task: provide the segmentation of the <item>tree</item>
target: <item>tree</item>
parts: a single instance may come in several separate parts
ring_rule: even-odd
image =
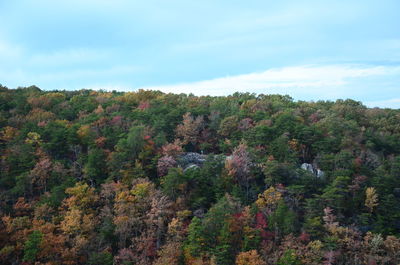
[[[195,146],[198,142],[200,138],[200,133],[204,126],[204,121],[203,116],[199,116],[195,118],[192,116],[190,112],[184,114],[182,124],[179,124],[176,129],[176,136],[182,138],[182,141],[185,145],[190,143]]]
[[[166,232],[168,224],[172,216],[171,201],[159,191],[155,189],[155,185],[146,179],[137,179],[133,181],[131,190],[126,186],[121,187],[116,194],[114,208],[115,215],[113,221],[115,228],[115,233],[119,240],[119,248],[131,247],[129,260],[139,264],[151,264],[155,259],[157,255],[157,251],[161,248],[163,240],[163,236]]]
[[[145,126],[140,125],[138,126],[134,126],[130,128],[126,138],[121,139],[117,144],[116,146],[116,150],[124,153],[126,159],[132,160],[136,159],[139,154],[142,150],[145,144]]]
[[[112,265],[113,263],[113,257],[111,253],[104,251],[103,252],[97,253],[92,253],[90,256],[87,264],[92,265]]]
[[[43,148],[55,159],[65,159],[68,155],[70,150],[69,147],[69,140],[71,131],[69,130],[70,125],[68,121],[62,120],[55,120],[57,121],[49,122],[45,127],[42,136],[43,144]]]
[[[220,199],[217,203],[212,206],[205,216],[203,220],[203,227],[204,235],[206,239],[206,244],[204,245],[211,247],[213,250],[218,242],[217,238],[221,232],[226,222],[230,219],[233,214],[240,212],[241,205],[235,198],[230,196],[226,194],[225,196]]]
[[[92,183],[99,184],[106,179],[107,175],[106,158],[106,156],[103,150],[98,148],[91,148],[89,151],[88,156],[88,160],[83,170],[85,179],[89,180]]]
[[[214,254],[215,260],[217,264],[226,265],[228,265],[233,264],[235,257],[235,246],[233,243],[234,231],[231,231],[232,227],[231,226],[231,220],[226,220],[219,234],[218,239],[218,243],[215,248]]]
[[[77,182],[74,187],[71,187],[66,189],[66,193],[71,196],[69,198],[65,199],[63,203],[64,207],[72,208],[76,208],[84,210],[85,209],[89,209],[94,206],[97,202],[98,200],[98,196],[96,193],[94,188],[90,187],[86,183],[78,182]]]
[[[116,179],[121,179],[121,174],[124,181],[130,183],[134,177],[143,177],[139,175],[143,173],[142,167],[143,165],[140,161],[140,157],[141,152],[145,150],[147,146],[145,137],[150,135],[146,133],[150,133],[146,127],[142,125],[137,125],[130,128],[128,133],[125,137],[121,138],[115,146],[115,151],[110,154],[110,158],[108,162],[108,166],[110,171],[110,175]],[[135,176],[137,174],[140,176]]]
[[[0,133],[0,140],[6,142],[8,142],[14,139],[19,134],[18,129],[10,126],[7,126],[3,128]]]
[[[175,140],[175,142],[173,143],[169,143],[162,146],[162,154],[165,156],[170,156],[175,158],[183,152],[182,148],[182,144],[179,140]]]
[[[168,171],[168,174],[164,176],[161,180],[161,188],[164,194],[165,194],[174,200],[178,198],[179,196],[184,195],[185,192],[187,188],[187,184],[188,180],[182,169],[178,168],[170,168],[172,169]]]
[[[51,160],[47,157],[43,157],[38,163],[37,162],[33,170],[32,169],[30,173],[32,180],[32,184],[36,186],[39,191],[43,191],[46,192],[47,190],[47,183],[50,177],[50,176],[52,169],[52,164]]]
[[[231,156],[226,159],[225,166],[228,172],[228,175],[232,176],[239,185],[245,189],[246,198],[248,201],[249,195],[249,191],[250,181],[253,177],[251,173],[252,161],[251,163],[250,153],[246,150],[248,149],[247,145],[242,143],[237,147],[234,150]]]
[[[156,264],[202,265],[219,264],[311,264],[400,264],[400,176],[400,110],[393,109],[365,108],[361,103],[349,100],[307,102],[295,101],[288,96],[238,93],[225,97],[198,96],[147,91],[131,92],[81,90],[69,91],[43,91],[36,87],[10,89],[0,86],[0,264],[137,264],[145,265]],[[299,169],[303,162],[324,173]],[[182,154],[201,150],[208,154],[206,160],[204,154]]]
[[[282,184],[286,186],[287,186],[292,183],[293,183],[294,177],[296,173],[292,164],[284,163],[280,163],[272,156],[270,156],[266,162],[262,164],[262,170],[265,176],[265,184],[268,186],[274,186],[278,184]]]
[[[372,213],[374,209],[374,208],[378,206],[378,196],[376,193],[375,188],[371,187],[368,187],[366,190],[365,195],[366,193],[365,205],[369,210],[370,213]]]
[[[268,212],[266,213],[271,213],[274,208],[275,210],[276,205],[281,201],[282,197],[282,193],[279,191],[274,187],[271,187],[267,189],[262,193],[258,195],[258,199],[256,200],[256,204],[260,210],[264,210],[264,209]]]
[[[162,157],[158,160],[157,167],[157,171],[159,176],[161,177],[167,175],[169,169],[177,166],[177,163],[173,157],[167,155]]]
[[[277,264],[280,265],[301,265],[302,263],[297,257],[294,251],[292,250],[287,250],[284,254],[279,260]]]
[[[249,250],[251,251],[243,252],[239,253],[236,258],[236,265],[264,265],[266,264],[262,259],[258,253],[257,250]]]
[[[288,208],[284,201],[282,199],[281,202],[280,200],[276,209],[268,218],[268,219],[271,229],[274,229],[277,237],[279,238],[280,236],[289,234],[295,232],[296,224],[296,216],[294,212]]]
[[[246,131],[252,128],[253,126],[254,128],[253,120],[250,118],[245,118],[243,119],[239,122],[238,129],[242,131]]]
[[[238,118],[237,116],[230,116],[223,119],[220,124],[218,132],[219,134],[225,137],[230,136],[230,135],[238,130],[239,123]]]
[[[339,215],[343,215],[345,210],[349,209],[349,201],[348,199],[350,194],[348,188],[350,182],[350,178],[348,177],[343,176],[339,176],[334,179],[334,180],[329,186],[325,188],[324,192],[321,197],[325,200],[328,206],[332,207],[336,210]]]
[[[24,251],[24,255],[23,260],[32,262],[35,261],[37,255],[40,249],[40,245],[42,241],[42,236],[43,238],[42,232],[34,230],[29,236],[28,239],[25,243]]]
[[[167,242],[163,247],[158,253],[159,257],[157,259],[154,264],[156,265],[160,265],[171,264],[171,265],[178,264],[181,262],[182,252],[182,246],[180,242]]]
[[[185,247],[185,250],[189,252],[191,256],[199,256],[204,249],[205,245],[205,240],[203,234],[202,227],[202,223],[201,221],[198,217],[194,216],[189,226],[188,231],[188,242]]]
[[[322,228],[324,228],[322,224],[321,219],[318,215],[317,217],[310,217],[305,220],[303,228],[313,239],[320,238],[322,237],[324,229]]]

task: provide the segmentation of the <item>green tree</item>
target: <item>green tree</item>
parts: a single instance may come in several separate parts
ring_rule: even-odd
[[[134,126],[130,128],[126,138],[121,139],[117,144],[116,146],[116,150],[124,153],[126,159],[132,160],[136,159],[139,154],[144,146],[145,142],[144,140],[145,132],[145,127],[142,125],[137,125],[139,126]]]
[[[85,175],[86,179],[97,184],[99,184],[106,179],[107,175],[106,158],[106,156],[103,150],[98,148],[91,148],[89,151],[88,156],[88,160],[83,170]]]
[[[161,182],[161,188],[164,194],[168,195],[171,199],[176,199],[180,196],[185,194],[183,193],[187,190],[187,186],[188,180],[186,176],[180,168],[171,168],[166,176],[162,177]]]
[[[302,263],[298,258],[295,253],[294,250],[286,250],[284,254],[279,260],[277,264],[280,265],[301,265]]]
[[[321,197],[326,201],[327,206],[334,208],[339,216],[344,214],[345,211],[351,208],[349,197],[349,192],[348,187],[350,183],[350,178],[343,176],[337,176],[334,180],[329,186],[325,188],[324,192]]]
[[[230,227],[229,222],[225,222],[222,228],[218,237],[219,242],[218,243],[215,248],[214,254],[215,258],[217,264],[222,265],[227,265],[234,264],[235,256],[236,252],[235,254],[233,243],[231,238],[233,233],[230,229]]]
[[[197,217],[193,217],[193,218],[188,228],[188,233],[187,242],[185,247],[190,254],[194,256],[198,256],[205,250],[204,247],[205,246],[204,241],[203,233],[202,220]]]
[[[104,251],[105,252],[96,253],[92,253],[89,258],[88,263],[90,265],[112,265],[113,263],[113,257],[111,253]]]
[[[206,240],[206,245],[211,249],[215,249],[216,245],[218,242],[217,238],[220,234],[226,222],[230,219],[233,214],[240,212],[240,204],[238,200],[228,195],[223,196],[217,203],[212,206],[205,216],[203,220],[203,226],[204,236]]]
[[[282,199],[281,201],[279,201],[278,205],[275,211],[270,215],[268,219],[271,229],[273,229],[277,235],[278,237],[286,235],[295,232],[297,219],[295,213],[291,210],[289,208]]]
[[[41,232],[36,230],[29,235],[28,239],[25,243],[24,250],[24,255],[23,260],[26,261],[32,262],[35,261],[37,255],[40,250],[40,245],[42,241],[43,236]]]

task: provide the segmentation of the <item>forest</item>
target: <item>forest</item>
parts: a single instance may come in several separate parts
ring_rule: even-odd
[[[0,264],[15,264],[166,265],[220,265],[381,264],[400,264],[400,109],[369,108],[351,99],[331,101],[297,101],[289,96],[261,94],[237,93],[222,97],[200,96],[143,90],[132,92],[82,90],[68,91],[45,91],[35,86],[12,89],[0,85]]]

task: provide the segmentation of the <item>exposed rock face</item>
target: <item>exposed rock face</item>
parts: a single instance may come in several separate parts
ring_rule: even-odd
[[[305,170],[306,170],[314,174],[315,174],[314,169],[312,165],[307,163],[303,163],[301,166],[302,169]]]
[[[201,167],[206,160],[206,155],[201,154],[193,152],[188,152],[181,155],[178,160],[178,165],[184,169],[184,171],[190,168],[197,168]]]
[[[188,165],[184,168],[184,172],[190,169],[196,169],[200,168],[198,165],[194,164],[190,164]]]
[[[322,170],[318,169],[317,170],[316,176],[319,178],[321,178],[325,177],[325,174]]]
[[[302,169],[308,171],[313,174],[317,177],[319,178],[323,178],[325,175],[325,173],[321,170],[319,168],[315,168],[312,164],[305,163],[304,162],[301,166]]]

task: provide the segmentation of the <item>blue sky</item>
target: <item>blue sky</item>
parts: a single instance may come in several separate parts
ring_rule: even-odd
[[[326,1],[267,1],[208,0],[196,1],[172,0],[168,1],[86,0],[53,1],[49,0],[0,0],[0,83],[11,88],[35,84],[43,89],[112,89],[130,91],[140,88],[161,90],[166,92],[191,93],[198,95],[226,95],[238,91],[247,92],[288,94],[298,100],[310,100],[351,98],[362,101],[369,106],[400,108],[400,0]]]

